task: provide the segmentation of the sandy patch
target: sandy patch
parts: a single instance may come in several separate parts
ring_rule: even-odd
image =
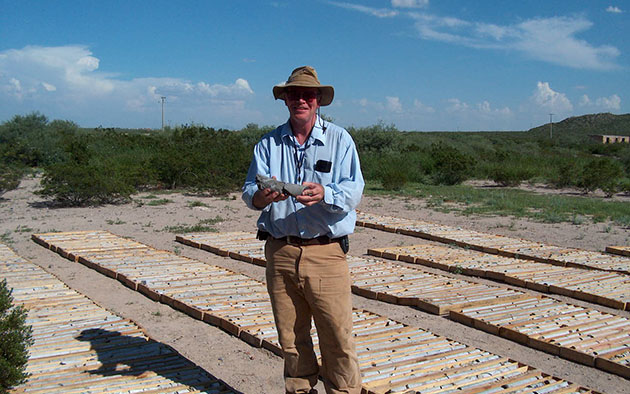
[[[210,325],[193,319],[165,305],[157,303],[80,264],[71,262],[31,241],[30,234],[40,232],[101,229],[211,264],[235,270],[262,281],[265,273],[261,267],[217,256],[176,243],[172,229],[178,226],[191,226],[209,219],[222,219],[215,227],[221,231],[254,231],[257,214],[245,207],[237,193],[225,198],[200,197],[179,193],[155,194],[156,198],[145,198],[152,193],[144,193],[134,197],[134,202],[125,205],[82,208],[51,208],[32,192],[38,188],[38,179],[28,178],[15,190],[6,193],[0,201],[0,242],[6,243],[22,256],[41,266],[102,306],[143,326],[152,338],[168,344],[212,374],[245,393],[283,393],[282,360],[266,350],[253,347]],[[422,200],[403,198],[365,197],[359,208],[365,212],[425,220],[486,232],[541,241],[563,246],[603,251],[607,245],[630,245],[630,231],[607,223],[573,225],[568,223],[543,224],[522,219],[494,217],[468,217],[430,211]],[[374,312],[522,362],[554,375],[605,393],[630,393],[630,385],[626,379],[565,360],[412,308],[393,305],[354,296],[355,307],[367,309]],[[351,254],[363,255],[368,248],[429,242],[421,239],[358,227],[351,239]],[[563,297],[555,298],[630,317],[630,314]],[[162,199],[170,200],[154,205],[150,202]],[[461,276],[466,279],[487,283],[491,282]]]

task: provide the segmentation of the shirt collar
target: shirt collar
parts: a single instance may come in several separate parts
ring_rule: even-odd
[[[324,132],[321,126],[324,121],[318,116],[316,116],[315,124],[311,132],[309,139],[312,138],[317,141],[322,145],[325,145],[325,137]],[[292,141],[292,131],[290,121],[287,121],[283,126],[281,132],[281,138],[289,138],[290,141]]]

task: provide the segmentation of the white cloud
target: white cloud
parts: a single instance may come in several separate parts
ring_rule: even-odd
[[[623,12],[619,7],[610,5],[606,9],[607,12],[612,13],[623,13]]]
[[[402,103],[401,103],[399,98],[397,97],[389,97],[389,96],[385,98],[386,100],[386,107],[388,111],[395,113],[402,113],[403,111]]]
[[[420,100],[416,99],[414,99],[413,107],[415,111],[415,112],[428,113],[433,113],[436,111],[433,107],[423,104]]]
[[[609,97],[603,97],[596,99],[595,104],[600,107],[607,110],[619,110],[621,107],[621,99],[618,95],[614,94]]]
[[[579,106],[585,108],[583,109],[596,112],[607,111],[617,111],[621,109],[621,99],[616,93],[608,97],[600,97],[592,101],[585,93],[580,99]]]
[[[343,2],[331,2],[331,4],[339,7],[357,11],[374,16],[380,18],[389,18],[397,16],[399,14],[398,11],[384,8],[376,8],[355,4]]]
[[[550,86],[548,82],[538,82],[537,87],[532,98],[534,102],[537,106],[553,112],[562,113],[567,113],[573,111],[573,106],[565,94],[554,91]]]
[[[55,86],[51,84],[44,82],[42,82],[42,84],[45,90],[51,92],[53,92],[57,90]]]
[[[393,7],[404,8],[420,8],[428,6],[429,2],[429,0],[391,0],[391,3]]]
[[[221,119],[243,110],[245,103],[254,93],[247,80],[240,78],[229,84],[188,81],[176,78],[139,78],[124,80],[99,71],[100,60],[85,46],[72,46],[50,47],[27,46],[21,49],[13,49],[0,52],[0,107],[5,107],[0,116],[14,108],[26,107],[46,113],[75,120],[89,119],[96,122],[105,122],[99,119],[115,119],[135,117],[141,114],[159,110],[160,96],[166,96],[168,109],[181,115],[180,119],[172,119],[176,124]]]
[[[572,68],[585,69],[606,70],[619,68],[616,60],[620,55],[620,50],[611,45],[594,45],[578,37],[579,34],[591,28],[593,23],[581,16],[540,18],[529,19],[516,24],[500,25],[469,21],[447,16],[439,16],[424,12],[411,11],[400,14],[395,10],[369,7],[348,3],[333,3],[333,5],[357,11],[381,18],[403,16],[411,18],[421,39],[446,42],[475,48],[517,51],[533,59]],[[413,5],[424,5],[424,1],[402,0],[392,0],[392,6],[402,8],[408,8]],[[610,6],[610,12],[621,12],[619,8]]]
[[[450,105],[445,109],[449,112],[465,112],[469,110],[469,106],[466,102],[462,102],[462,101],[456,98],[452,98],[447,100],[447,101]]]
[[[575,35],[590,28],[592,23],[582,18],[572,18],[561,17],[557,18],[537,19],[526,21],[516,26],[519,38],[513,43],[513,47],[536,59],[566,66],[589,69],[611,69],[616,67],[613,60],[620,55],[620,51],[614,47],[605,45],[599,47],[595,47],[582,40],[577,39]]]
[[[488,116],[508,116],[512,115],[511,109],[507,107],[501,108],[492,108],[488,101],[484,101],[477,104],[477,109],[478,113]]]

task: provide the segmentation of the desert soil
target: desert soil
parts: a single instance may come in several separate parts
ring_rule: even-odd
[[[33,233],[56,231],[89,230],[104,230],[211,264],[232,269],[264,282],[264,268],[212,254],[177,243],[169,227],[194,225],[205,219],[222,218],[215,226],[218,231],[255,231],[256,212],[247,209],[237,193],[224,198],[196,196],[180,193],[158,194],[157,198],[171,201],[160,205],[150,205],[149,192],[134,196],[134,201],[123,205],[79,208],[55,208],[34,193],[39,187],[39,179],[31,177],[24,180],[18,189],[5,193],[0,200],[0,241],[11,247],[20,255],[39,265],[103,307],[135,322],[146,330],[148,336],[171,346],[207,371],[243,393],[283,393],[282,360],[265,349],[255,348],[221,330],[147,298],[116,281],[84,266],[70,261],[34,243],[30,238]],[[372,213],[424,220],[485,232],[545,242],[562,246],[602,251],[607,245],[630,245],[630,231],[610,223],[584,224],[558,223],[548,224],[507,217],[471,217],[431,211],[422,200],[402,198],[364,197],[358,209]],[[624,378],[566,360],[413,308],[388,304],[354,295],[354,306],[384,315],[409,325],[420,327],[450,338],[524,363],[556,376],[605,393],[630,393],[630,383]],[[428,242],[417,238],[358,227],[352,237],[350,254],[364,255],[369,247],[380,247]],[[550,297],[630,317],[629,313],[558,296]],[[468,280],[490,283],[482,279],[461,276]],[[424,268],[437,274],[444,272]],[[320,382],[317,388],[324,392]]]

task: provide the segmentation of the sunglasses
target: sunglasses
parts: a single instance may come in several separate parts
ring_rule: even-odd
[[[288,91],[286,94],[287,99],[292,101],[296,101],[302,99],[305,101],[311,101],[317,98],[320,92],[311,90],[307,90],[305,91]]]

